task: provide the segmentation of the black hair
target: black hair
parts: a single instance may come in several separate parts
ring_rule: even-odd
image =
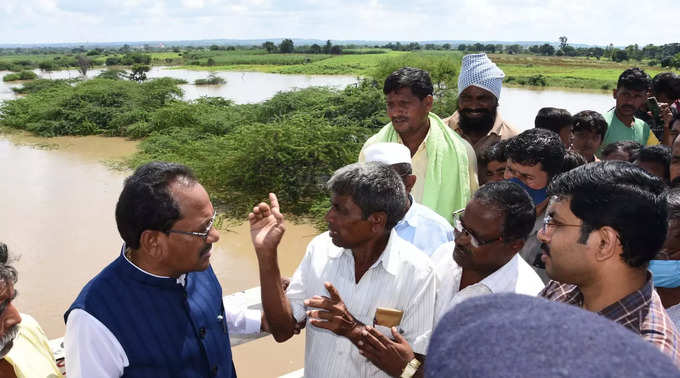
[[[118,230],[127,247],[134,249],[139,248],[141,234],[146,230],[155,230],[165,232],[171,229],[172,225],[181,218],[179,206],[171,194],[169,187],[174,183],[190,186],[197,182],[195,176],[189,168],[180,164],[164,162],[151,162],[137,168],[133,174],[126,179],[116,207],[116,219]]]
[[[526,240],[532,229],[536,220],[535,208],[533,202],[526,191],[516,183],[508,181],[500,181],[498,182],[491,182],[482,186],[474,193],[473,198],[501,212],[504,217],[502,232],[501,236],[505,242],[517,240]]]
[[[384,83],[383,91],[385,95],[405,87],[410,88],[411,92],[422,101],[426,97],[433,94],[433,85],[429,73],[421,69],[410,67],[404,67],[390,74],[386,79]]]
[[[641,69],[636,67],[625,70],[619,77],[617,84],[617,89],[624,88],[629,90],[640,91],[646,91],[650,89],[651,84],[651,80],[650,76]]]
[[[413,174],[412,165],[413,164],[409,163],[403,162],[405,163],[400,163],[392,164],[391,166],[394,171],[401,177]]]
[[[364,219],[376,212],[385,212],[387,217],[385,229],[388,232],[402,219],[406,212],[406,204],[408,199],[403,182],[395,170],[388,165],[378,162],[367,162],[365,163],[355,163],[341,168],[336,171],[327,183],[328,188],[334,195],[348,195],[361,210]]]
[[[675,219],[680,219],[680,188],[672,188],[666,191],[666,196],[668,212],[668,221]]]
[[[657,163],[662,165],[664,168],[664,178],[665,182],[670,182],[670,171],[671,151],[670,147],[663,145],[655,145],[653,146],[646,146],[640,149],[638,154],[637,161]]]
[[[559,134],[562,129],[567,127],[571,127],[573,122],[571,114],[567,110],[553,107],[545,107],[540,109],[535,118],[535,127],[538,128],[550,130]]]
[[[5,287],[16,284],[18,277],[18,273],[16,269],[12,266],[8,264],[9,258],[9,253],[8,248],[6,244],[0,241],[0,287]]]
[[[564,157],[563,161],[562,172],[567,172],[579,166],[584,165],[587,163],[586,159],[579,153],[573,150],[567,150]]]
[[[542,168],[548,175],[549,179],[561,172],[565,153],[565,149],[557,133],[549,130],[535,128],[527,130],[512,138],[508,141],[505,151],[505,155],[507,159],[511,159],[515,163],[531,166],[541,163]]]
[[[587,164],[557,176],[548,186],[548,195],[571,198],[570,207],[573,214],[583,221],[579,243],[585,243],[591,232],[605,226],[609,226],[618,232],[618,237],[622,247],[621,257],[631,267],[644,267],[657,253],[664,241],[667,229],[667,205],[663,192],[665,186],[661,180],[631,163],[622,161],[606,161]]]
[[[653,78],[652,83],[652,90],[655,96],[657,96],[660,94],[664,94],[673,101],[677,100],[680,96],[680,76],[673,72],[663,72],[658,74]]]
[[[489,145],[479,154],[478,164],[485,165],[492,161],[506,162],[505,149],[508,140],[502,140]]]
[[[619,141],[611,143],[605,146],[602,151],[601,156],[604,158],[608,157],[611,154],[617,152],[623,152],[629,155],[629,162],[632,162],[636,160],[640,149],[642,148],[642,145],[638,142],[627,140],[623,141]]]
[[[603,116],[599,113],[595,111],[585,110],[578,113],[574,115],[573,120],[573,132],[575,133],[581,131],[590,131],[595,133],[599,135],[603,140],[605,136],[608,126],[606,121]]]

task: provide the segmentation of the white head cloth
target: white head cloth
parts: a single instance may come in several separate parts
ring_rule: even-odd
[[[411,156],[409,148],[404,145],[397,143],[376,143],[369,146],[364,150],[365,162],[380,162],[389,165],[403,163],[407,163],[411,164]]]
[[[462,59],[461,71],[458,80],[458,94],[460,95],[468,86],[472,85],[489,91],[494,94],[497,99],[499,99],[502,85],[502,81],[505,75],[501,69],[497,67],[495,63],[490,60],[484,52],[480,54],[473,54],[465,55]]]

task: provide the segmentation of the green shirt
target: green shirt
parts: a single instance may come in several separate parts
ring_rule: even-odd
[[[650,130],[650,126],[645,122],[638,118],[634,118],[634,123],[632,127],[629,127],[623,124],[618,118],[615,113],[615,109],[613,109],[603,115],[608,125],[607,131],[601,146],[602,149],[607,145],[618,141],[631,140],[639,143],[644,146],[647,145],[653,145],[660,144],[658,140]]]

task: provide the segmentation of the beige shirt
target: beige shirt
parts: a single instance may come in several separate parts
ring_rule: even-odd
[[[512,126],[504,120],[499,112],[497,112],[495,121],[492,128],[488,134],[477,141],[473,146],[475,151],[478,156],[487,148],[491,145],[501,140],[505,140],[514,137],[520,133]],[[459,112],[455,111],[450,117],[443,119],[443,122],[453,129],[467,141],[470,142],[463,134],[459,126]]]
[[[415,154],[411,157],[413,174],[416,176],[416,182],[411,190],[411,194],[417,203],[422,203],[426,178],[428,162],[428,158],[426,146],[427,139],[430,134],[429,132],[419,146]],[[467,140],[461,139],[465,146],[469,162],[468,167],[470,182],[470,188],[472,194],[478,189],[477,161],[475,151]],[[363,148],[359,155],[358,162],[365,162]],[[398,133],[398,143],[404,144]]]

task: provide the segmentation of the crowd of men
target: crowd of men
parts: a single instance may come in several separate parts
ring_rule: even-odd
[[[390,122],[365,142],[357,163],[338,169],[326,184],[332,202],[326,217],[329,230],[313,238],[292,278],[282,277],[276,252],[285,232],[283,206],[272,192],[267,203],[256,204],[248,218],[260,275],[262,312],[224,306],[221,287],[210,265],[211,246],[220,239],[214,226],[216,212],[205,189],[186,166],[156,161],[140,167],[126,180],[116,207],[116,223],[124,243],[116,258],[84,287],[64,315],[66,367],[68,377],[236,377],[228,334],[268,331],[280,343],[305,330],[305,377],[580,376],[615,375],[649,377],[680,376],[680,254],[680,77],[667,72],[652,79],[638,67],[623,71],[613,92],[615,107],[605,114],[586,109],[573,115],[561,108],[543,108],[536,115],[535,127],[520,133],[498,113],[504,74],[484,53],[464,56],[458,86],[458,108],[445,120],[431,113],[434,90],[428,72],[407,66],[392,73],[383,84]],[[59,376],[42,331],[33,319],[13,308],[17,271],[9,264],[7,247],[0,244],[0,377]]]

